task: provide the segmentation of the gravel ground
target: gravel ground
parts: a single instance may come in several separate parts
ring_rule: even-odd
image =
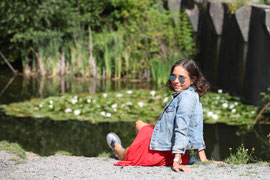
[[[27,159],[23,162],[14,155],[0,150],[0,179],[8,180],[9,179],[85,179],[108,179],[112,180],[115,179],[130,180],[137,179],[149,179],[153,180],[160,179],[224,179],[258,179],[265,180],[270,178],[270,168],[269,164],[232,165],[224,164],[214,164],[188,165],[192,168],[192,172],[188,173],[180,172],[175,172],[171,170],[171,167],[138,167],[140,166],[118,167],[113,165],[117,160],[110,158],[93,158],[73,156],[56,155],[47,157],[41,157],[31,153],[27,153]]]

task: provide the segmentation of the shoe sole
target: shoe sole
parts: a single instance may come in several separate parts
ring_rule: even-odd
[[[111,132],[109,133],[108,134],[108,135],[111,134],[115,136],[119,142],[122,147],[121,139],[120,141],[120,139],[117,134],[116,134],[112,132]],[[108,146],[112,149],[112,148],[107,139],[106,138]]]

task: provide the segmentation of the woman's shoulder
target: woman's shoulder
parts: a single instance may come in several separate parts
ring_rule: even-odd
[[[191,86],[185,90],[184,90],[179,94],[182,96],[186,96],[189,97],[187,96],[195,97],[199,97],[199,95],[195,90],[194,86]]]
[[[199,96],[197,92],[194,90],[189,88],[185,90],[184,89],[181,93],[180,92],[178,97],[179,101],[178,100],[179,104],[182,100],[182,102],[184,101],[191,102],[195,102],[199,100]]]

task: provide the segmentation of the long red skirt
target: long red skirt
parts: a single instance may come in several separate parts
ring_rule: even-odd
[[[114,164],[116,166],[161,166],[172,165],[173,163],[174,156],[171,151],[162,151],[150,150],[150,142],[154,127],[150,125],[146,125],[139,131],[135,139],[131,145],[127,150],[126,155],[126,157],[124,161],[120,161]],[[182,164],[187,164],[188,162],[188,158],[187,151],[182,157]]]

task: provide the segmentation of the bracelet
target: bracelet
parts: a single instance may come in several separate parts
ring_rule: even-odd
[[[174,157],[173,162],[176,162],[181,165],[182,163],[182,159],[180,158],[175,158]]]

